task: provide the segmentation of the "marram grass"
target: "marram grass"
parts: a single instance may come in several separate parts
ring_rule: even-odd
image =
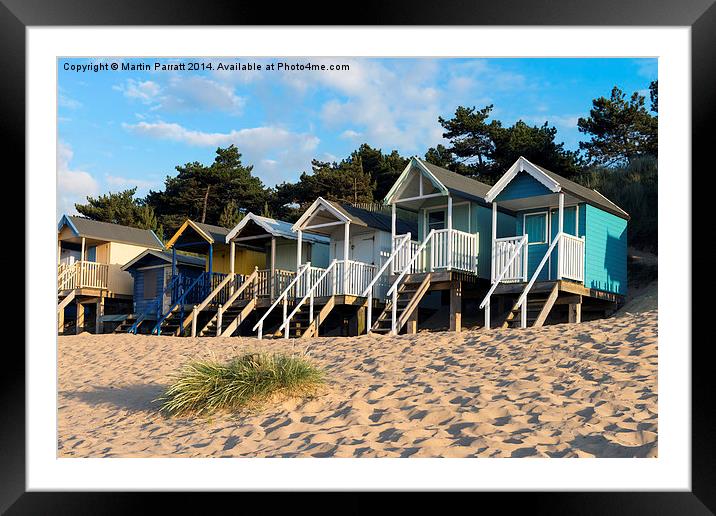
[[[303,397],[315,394],[324,381],[324,373],[309,362],[304,356],[251,352],[242,355],[224,364],[211,360],[193,360],[184,365],[177,374],[173,376],[173,383],[158,401],[162,402],[161,410],[169,415],[208,415],[218,411],[234,411],[257,407],[271,399],[282,397]]]

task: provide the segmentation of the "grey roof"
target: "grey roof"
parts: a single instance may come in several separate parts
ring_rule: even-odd
[[[292,230],[292,223],[250,213],[238,224],[248,224],[249,221],[252,221],[264,229],[268,233],[274,236],[288,239],[297,240],[298,234]],[[313,233],[305,232],[302,236],[302,240],[306,242],[327,244],[331,241],[327,236]]]
[[[587,202],[595,205],[603,209],[608,212],[625,219],[629,221],[630,217],[624,210],[595,190],[583,186],[546,169],[538,165],[534,165],[539,169],[555,181],[559,183],[563,190]]]
[[[137,256],[121,267],[125,270],[129,269],[136,265],[148,256],[151,256],[165,261],[171,265],[172,259],[172,253],[165,251],[157,251],[148,249]],[[203,267],[205,266],[205,258],[176,253],[177,264],[190,266]]]
[[[391,217],[382,213],[367,210],[346,204],[342,204],[332,201],[328,201],[333,206],[351,220],[351,222],[381,230],[391,233],[392,227],[392,222]],[[413,235],[417,235],[418,231],[417,223],[410,221],[405,221],[400,219],[396,219],[396,232],[399,234],[404,234],[409,232]]]
[[[450,192],[473,198],[480,201],[485,202],[485,198],[491,186],[476,180],[438,166],[423,160],[419,160]]]
[[[60,222],[60,229],[67,221],[73,231],[77,236],[107,241],[117,242],[146,247],[154,249],[163,249],[163,244],[151,230],[146,230],[110,223],[97,221],[77,216],[63,216]]]
[[[225,239],[227,234],[229,233],[229,229],[219,226],[191,221],[199,228],[210,236],[216,242],[225,243]]]

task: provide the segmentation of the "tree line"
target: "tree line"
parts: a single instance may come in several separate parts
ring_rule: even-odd
[[[520,156],[591,188],[598,184],[601,191],[629,212],[631,208],[656,214],[656,158],[658,154],[658,81],[653,81],[649,88],[650,103],[647,108],[645,97],[636,92],[629,96],[615,86],[608,97],[594,99],[588,116],[578,120],[578,131],[585,136],[577,151],[570,151],[557,141],[557,129],[546,122],[542,125],[531,125],[521,120],[508,127],[492,116],[493,104],[481,108],[458,106],[451,118],[437,118],[448,144],[428,148],[424,155],[426,161],[492,185]],[[172,235],[186,218],[231,228],[247,213],[252,212],[292,221],[319,196],[339,202],[367,203],[381,201],[410,160],[394,149],[388,153],[365,143],[341,161],[331,162],[312,160],[311,171],[302,173],[296,182],[284,182],[269,189],[252,172],[254,166],[245,164],[237,147],[218,148],[213,162],[208,165],[197,162],[176,166],[176,175],[166,177],[163,190],[151,191],[143,198],[136,198],[136,188],[87,198],[87,203],[74,205],[81,215],[96,220],[155,230],[161,238]],[[633,241],[630,227],[630,243],[656,249],[655,229]],[[609,187],[610,176],[615,184],[618,176],[620,188]],[[624,180],[631,185],[624,190]]]

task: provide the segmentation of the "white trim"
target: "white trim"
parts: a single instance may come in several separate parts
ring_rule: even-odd
[[[291,230],[296,231],[304,229],[304,226],[313,215],[317,212],[318,208],[324,208],[343,222],[350,222],[350,219],[337,209],[328,201],[322,197],[318,197],[296,222],[295,222]]]
[[[549,225],[550,214],[549,210],[545,211],[539,211],[527,213],[523,213],[523,236],[527,234],[526,231],[526,217],[529,216],[541,215],[545,215],[546,219],[544,241],[528,241],[528,245],[549,245],[551,242],[551,237]]]
[[[429,197],[442,196],[448,195],[448,190],[417,157],[413,156],[404,170],[384,198],[385,204],[390,204],[400,202],[406,202],[409,200],[416,200]],[[416,165],[420,174],[420,184],[421,196],[406,199],[396,199],[407,185],[407,178],[412,170],[414,165]],[[428,196],[422,194],[422,177],[426,176],[437,190],[439,190],[440,194],[428,194]]]
[[[485,198],[487,202],[492,202],[521,171],[529,173],[534,178],[551,191],[557,194],[561,189],[560,184],[546,174],[525,158],[521,156],[516,161],[488,192]]]
[[[336,222],[325,223],[314,225],[309,226],[305,226],[301,229],[304,231],[308,231],[325,227],[328,227],[336,225],[341,225],[345,223],[344,221],[334,221]]]
[[[412,197],[408,198],[398,199],[391,202],[390,204],[395,204],[409,202],[417,200],[421,200],[426,199],[437,197],[445,197],[447,194],[437,193],[432,193],[434,194],[429,194]]]

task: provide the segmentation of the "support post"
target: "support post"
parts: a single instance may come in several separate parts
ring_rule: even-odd
[[[78,301],[76,303],[76,317],[75,334],[80,334],[84,328],[84,305]]]
[[[396,204],[392,202],[391,207],[391,254],[395,248],[396,226],[397,213],[396,212]],[[390,274],[395,274],[394,260],[391,260],[390,269]]]
[[[66,307],[63,307],[62,309],[58,311],[58,334],[64,330],[65,315],[65,311]]]
[[[495,281],[497,273],[495,269],[496,261],[496,245],[497,231],[498,209],[497,202],[493,202],[492,207],[492,221],[491,244],[491,283]]]
[[[302,231],[299,229],[297,232],[297,247],[296,270],[297,275],[301,266],[302,258]],[[298,297],[298,293],[301,292],[300,288],[301,278],[295,283],[295,291]]]
[[[85,237],[82,237],[81,242],[81,254],[80,258],[79,277],[76,281],[76,287],[83,287],[84,283],[85,275],[84,276],[85,264],[84,262],[85,258],[85,244],[86,240]]]
[[[568,318],[569,323],[581,323],[581,309],[582,305],[580,301],[580,303],[569,303],[568,315],[569,319]]]
[[[350,273],[350,267],[349,256],[350,244],[349,240],[350,234],[350,222],[346,222],[344,225],[344,266],[343,289],[343,293],[344,295],[348,294],[348,289]]]
[[[452,283],[450,289],[450,331],[461,332],[461,320],[462,298],[462,282],[458,280]]]
[[[104,296],[100,296],[96,302],[95,332],[97,334],[103,334],[103,324],[104,306],[105,300]]]
[[[176,251],[176,247],[172,245],[172,270],[171,268],[172,274],[172,278],[176,277],[177,271]]]
[[[564,193],[560,191],[559,196],[558,228],[558,235],[560,239],[557,245],[557,279],[561,280],[562,276],[563,245],[563,239],[560,237],[563,231],[564,205]]]
[[[270,299],[274,299],[275,293],[275,269],[276,247],[276,240],[275,236],[271,236],[270,261],[270,273],[271,277],[270,284]]]
[[[453,244],[452,231],[453,227],[452,222],[452,209],[453,205],[452,196],[448,196],[447,209],[447,227],[448,231],[447,236],[447,269],[450,270],[452,269],[452,265],[453,257],[452,252]]]
[[[416,334],[418,325],[418,308],[415,309],[406,322],[406,334]]]
[[[192,338],[197,337],[197,331],[198,305],[194,305],[192,310],[191,333]],[[220,319],[221,309],[221,305],[219,305],[218,313],[219,321]]]
[[[490,314],[490,302],[488,301],[489,302],[485,305],[484,314],[484,327],[488,329],[491,327]]]
[[[209,247],[208,268],[209,276],[211,278],[213,271],[213,244],[210,244]]]
[[[229,295],[233,295],[235,288],[235,282],[234,278],[235,274],[235,242],[231,240],[230,247],[230,271],[231,279],[229,285]]]

